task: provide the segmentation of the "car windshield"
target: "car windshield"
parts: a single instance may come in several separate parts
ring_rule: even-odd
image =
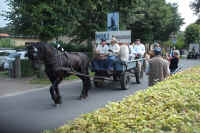
[[[18,55],[21,55],[18,53],[13,53],[7,56],[10,58],[14,58]]]

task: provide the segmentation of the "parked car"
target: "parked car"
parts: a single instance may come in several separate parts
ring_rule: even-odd
[[[17,52],[9,54],[6,58],[4,62],[3,68],[5,69],[9,69],[10,67],[10,63],[14,61],[18,55],[19,57],[20,55],[20,59],[23,60],[28,59],[26,56],[26,51],[19,51],[21,52]]]
[[[0,67],[4,68],[3,67],[3,65],[6,59],[9,54],[14,53],[17,51],[15,50],[0,50]]]
[[[199,55],[199,54],[192,51],[190,51],[187,56],[187,59],[197,59]]]

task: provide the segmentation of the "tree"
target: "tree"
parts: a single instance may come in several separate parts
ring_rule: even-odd
[[[200,25],[196,24],[191,24],[186,28],[185,33],[185,42],[188,46],[190,43],[199,43],[200,37]]]
[[[133,38],[143,38],[143,40],[148,42],[152,42],[155,40],[165,41],[169,39],[169,35],[173,32],[175,32],[179,31],[180,27],[183,23],[183,19],[180,16],[177,11],[177,5],[173,4],[166,4],[164,0],[144,0],[142,4],[141,5],[144,12],[144,16],[142,17],[133,18],[136,20],[129,23],[129,27],[132,31],[134,33]]]
[[[124,1],[118,0],[51,0],[9,0],[11,11],[8,12],[7,17],[11,22],[15,29],[16,33],[39,35],[40,39],[45,41],[58,36],[63,35],[67,35],[73,38],[72,42],[73,41],[80,43],[86,40],[91,40],[95,39],[95,31],[106,31],[106,25],[107,13],[114,12],[119,12],[120,16],[120,30],[132,30],[133,39],[140,38],[146,41],[161,40],[166,40],[171,32],[175,32],[179,30],[180,26],[182,23],[182,18],[178,15],[177,10],[177,6],[166,4],[164,0],[128,0]]]
[[[200,0],[194,0],[191,4],[190,6],[192,10],[193,10],[195,14],[199,14],[200,12]]]
[[[184,40],[184,32],[179,32],[177,35],[176,40],[177,40],[175,45],[177,49],[181,49],[185,47],[186,46]]]

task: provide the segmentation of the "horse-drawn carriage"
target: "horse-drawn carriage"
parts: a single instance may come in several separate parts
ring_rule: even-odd
[[[105,79],[106,80],[119,81],[122,89],[129,89],[129,83],[132,78],[135,77],[136,81],[136,83],[140,84],[140,80],[143,76],[144,64],[144,59],[142,58],[140,59],[136,59],[128,61],[121,61],[120,59],[116,60],[113,64],[113,71],[110,71],[112,72],[108,74],[107,71],[107,69],[97,68],[96,69],[93,65],[92,69],[95,73],[94,78],[94,83],[95,87],[101,87],[103,84]]]

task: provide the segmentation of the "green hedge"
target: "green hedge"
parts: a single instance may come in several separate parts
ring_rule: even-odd
[[[179,74],[175,75],[171,77],[167,80],[159,83],[154,86],[147,89],[143,91],[139,91],[135,94],[125,98],[119,102],[113,102],[98,110],[92,113],[89,113],[84,115],[70,123],[59,128],[53,131],[45,131],[45,133],[161,133],[165,132],[176,133],[200,133],[200,67],[195,67]]]
[[[26,77],[33,76],[34,75],[34,71],[31,64],[29,60],[21,60],[21,71],[22,77]]]
[[[75,52],[89,52],[93,49],[92,48],[88,48],[88,46],[87,45],[79,44],[72,44],[74,43],[67,44],[61,41],[58,42],[61,46],[62,47],[66,50],[64,51]],[[52,44],[55,48],[57,45],[56,43],[51,43],[51,46]]]
[[[0,48],[15,48],[15,43],[12,39],[6,38],[1,38],[0,41]]]

